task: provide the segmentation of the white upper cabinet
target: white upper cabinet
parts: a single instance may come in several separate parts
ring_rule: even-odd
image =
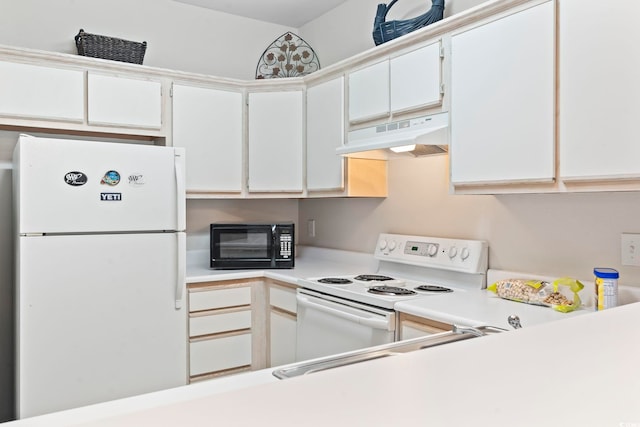
[[[492,183],[553,183],[555,176],[555,20],[554,2],[549,1],[452,36],[451,71],[451,143],[450,147],[451,179],[453,185]]]
[[[188,193],[240,192],[242,188],[242,173],[243,163],[242,158],[243,136],[243,93],[207,88],[174,84],[172,90],[172,113],[173,146],[186,147],[186,184]]]
[[[637,122],[640,115],[640,51],[637,45],[640,35],[640,28],[637,19],[640,14],[640,2],[625,1],[607,2],[606,7],[594,0],[564,0],[559,2],[559,123],[560,177],[564,182],[610,180],[620,178],[640,178],[640,127]]]
[[[390,79],[391,84],[390,103],[392,112],[400,112],[409,111],[441,104],[441,66],[440,43],[435,43],[391,59],[390,64]]]
[[[350,73],[348,78],[349,90],[349,121],[352,123],[362,122],[382,118],[389,116],[390,95],[389,90],[389,61],[385,60],[362,69]]]
[[[110,76],[88,72],[88,123],[94,125],[102,125],[159,129],[162,125],[162,96],[161,83],[156,81]]]
[[[267,92],[255,92],[249,94],[248,127],[248,173],[249,179],[248,188],[249,192],[303,192],[303,93],[299,90],[295,91]]]
[[[21,118],[30,118],[82,122],[84,118],[84,72],[79,70],[73,70],[0,61],[0,115]]]
[[[354,124],[388,117],[392,114],[404,113],[436,106],[441,104],[441,72],[442,66],[440,42],[436,42],[349,73],[348,83],[349,87],[349,122]]]
[[[307,163],[307,191],[321,191],[340,190],[344,189],[344,159],[336,153],[336,149],[344,143],[344,77],[340,77],[307,89]]]

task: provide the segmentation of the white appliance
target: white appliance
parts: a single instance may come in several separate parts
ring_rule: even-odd
[[[184,151],[178,148],[43,138],[21,135],[14,153],[14,189],[16,240],[16,298],[17,334],[16,383],[17,417],[22,418],[187,384],[187,310],[182,305],[185,287],[185,218]]]
[[[374,256],[379,262],[376,274],[366,274],[318,277],[300,280],[297,295],[298,312],[297,327],[296,360],[301,361],[393,342],[397,339],[397,324],[394,303],[409,299],[438,297],[445,298],[453,293],[485,288],[488,263],[488,244],[483,241],[389,234],[380,234]]]
[[[349,157],[388,159],[395,157],[400,153],[409,154],[415,157],[427,155],[443,154],[448,151],[448,135],[449,113],[440,113],[409,119],[405,119],[356,130],[348,132],[347,143],[335,150],[337,154]]]

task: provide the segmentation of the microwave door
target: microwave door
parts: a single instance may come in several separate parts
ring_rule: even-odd
[[[270,227],[252,227],[250,228],[222,229],[214,230],[215,236],[213,240],[215,242],[213,248],[213,257],[222,262],[229,261],[229,262],[238,261],[262,263],[268,266],[272,258],[272,243],[273,237]]]

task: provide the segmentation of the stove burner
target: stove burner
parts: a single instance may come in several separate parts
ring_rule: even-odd
[[[453,292],[453,290],[452,289],[436,285],[421,285],[413,289],[415,289],[421,291],[436,292],[440,292],[444,293],[449,292]]]
[[[324,278],[318,279],[319,284],[320,283],[331,284],[339,284],[341,285],[353,283],[350,279],[343,278],[327,277],[329,278]]]
[[[395,280],[391,277],[381,275],[369,274],[364,274],[362,275],[357,276],[353,279],[363,281],[384,281]]]
[[[376,294],[394,296],[413,295],[418,294],[414,291],[409,289],[399,287],[389,286],[373,286],[368,289],[368,292]]]

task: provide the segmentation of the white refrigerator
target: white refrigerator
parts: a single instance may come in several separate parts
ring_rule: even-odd
[[[17,418],[23,418],[186,384],[188,378],[187,355],[187,309],[184,303],[186,251],[185,224],[184,151],[178,148],[133,144],[53,139],[21,135],[14,153],[14,189],[16,244],[16,386]]]

